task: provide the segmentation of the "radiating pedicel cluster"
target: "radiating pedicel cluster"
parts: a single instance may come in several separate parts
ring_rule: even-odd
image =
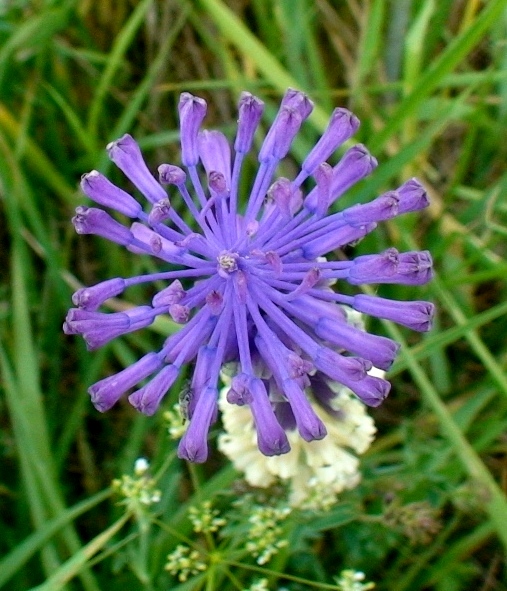
[[[118,336],[150,325],[158,315],[168,315],[183,328],[167,338],[159,352],[149,352],[131,366],[90,386],[92,402],[100,412],[108,410],[128,391],[130,404],[143,413],[152,415],[186,364],[195,363],[185,403],[190,424],[179,444],[179,456],[198,463],[206,460],[208,430],[217,417],[220,369],[226,364],[237,364],[227,397],[228,403],[249,406],[255,424],[259,449],[266,455],[284,454],[291,448],[285,431],[295,425],[301,437],[308,441],[324,438],[327,429],[312,407],[304,391],[317,381],[332,380],[350,388],[366,405],[378,406],[389,393],[389,381],[367,374],[372,366],[388,370],[400,346],[388,338],[372,335],[348,325],[341,305],[424,332],[430,328],[434,306],[424,301],[398,301],[362,294],[352,296],[339,293],[341,280],[353,285],[386,283],[418,285],[431,279],[432,264],[429,252],[399,252],[394,248],[344,261],[324,257],[365,236],[382,221],[428,206],[425,190],[415,178],[367,203],[335,212],[335,204],[348,188],[371,172],[377,163],[362,144],[351,147],[334,167],[325,162],[357,129],[360,121],[346,109],[336,108],[319,142],[309,151],[295,179],[273,178],[280,161],[288,154],[292,140],[314,106],[305,94],[289,88],[258,152],[259,167],[246,200],[239,195],[241,170],[263,113],[263,102],[246,92],[241,95],[233,154],[225,136],[217,131],[199,131],[207,110],[205,100],[183,92],[179,106],[182,168],[165,163],[158,167],[159,181],[150,173],[137,144],[129,134],[106,146],[110,157],[149,202],[147,208],[95,170],[83,176],[81,187],[88,198],[133,220],[127,227],[101,208],[78,206],[73,222],[78,233],[99,235],[135,253],[151,255],[161,261],[161,272],[126,278],[114,278],[76,292],[64,326],[66,334],[82,334],[90,350],[98,348]],[[126,312],[104,313],[97,310],[109,298],[118,296],[130,286],[154,281],[167,283],[148,305],[130,308]],[[184,203],[193,222],[189,225],[171,204],[171,199]],[[313,186],[305,195],[302,184]]]

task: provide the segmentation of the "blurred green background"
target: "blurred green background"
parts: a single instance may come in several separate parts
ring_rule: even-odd
[[[270,589],[338,589],[332,578],[343,568],[362,569],[379,590],[506,590],[505,559],[507,544],[507,347],[506,250],[507,222],[507,0],[109,0],[0,0],[0,588],[52,590],[247,589],[255,576],[267,576]],[[218,498],[225,510],[243,489],[231,488],[239,477],[216,449],[207,465],[191,468],[175,459],[175,442],[168,438],[162,412],[148,420],[123,403],[101,416],[90,403],[86,387],[157,347],[171,326],[162,323],[89,354],[80,339],[62,335],[61,327],[74,289],[112,277],[137,274],[154,268],[154,264],[97,238],[76,236],[70,221],[74,208],[85,200],[78,190],[79,175],[96,167],[126,189],[129,185],[108,161],[104,146],[128,131],[140,142],[152,171],[162,162],[180,163],[176,110],[180,92],[189,91],[208,100],[207,126],[233,132],[239,93],[247,89],[267,102],[262,128],[267,129],[287,86],[305,90],[317,105],[284,166],[290,176],[324,127],[332,108],[341,105],[353,110],[363,123],[356,137],[379,159],[379,168],[344,198],[345,203],[362,202],[414,175],[424,181],[432,200],[430,210],[385,224],[353,251],[361,255],[394,245],[401,250],[431,249],[437,276],[427,288],[382,287],[379,294],[398,299],[430,299],[439,307],[434,331],[421,337],[387,323],[368,323],[372,331],[398,339],[405,346],[390,374],[393,392],[382,408],[371,411],[379,430],[376,442],[362,460],[363,483],[324,515],[289,517],[287,529],[288,544],[264,570],[247,557],[233,563],[228,548],[242,544],[241,523],[232,528],[232,542],[215,554],[208,571],[181,584],[163,570],[166,556],[183,535],[206,547],[190,526],[186,509],[201,500]],[[163,499],[152,512],[137,514],[112,494],[111,480],[130,473],[136,457],[149,457]],[[405,508],[404,518],[392,519],[392,506]],[[141,304],[147,295],[140,287],[131,297]],[[167,408],[177,400],[177,388],[167,399]]]

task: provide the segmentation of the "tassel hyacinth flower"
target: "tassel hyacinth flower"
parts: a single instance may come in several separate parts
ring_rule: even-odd
[[[190,424],[179,445],[179,457],[202,463],[208,454],[207,436],[211,424],[216,420],[220,370],[232,361],[238,368],[227,397],[230,403],[249,406],[257,430],[258,446],[265,455],[279,455],[291,449],[283,426],[293,423],[306,441],[324,438],[327,429],[312,408],[305,393],[311,378],[320,374],[351,389],[366,405],[378,406],[389,393],[390,383],[367,373],[373,366],[388,370],[398,352],[399,344],[387,338],[369,334],[347,325],[341,305],[421,331],[429,330],[434,306],[424,301],[395,301],[363,294],[345,295],[338,290],[341,280],[353,285],[391,283],[414,285],[426,283],[432,276],[432,261],[428,252],[399,252],[392,247],[384,252],[338,261],[324,256],[364,237],[382,221],[428,206],[426,192],[415,178],[367,203],[335,212],[335,203],[355,183],[370,173],[378,164],[363,145],[352,146],[334,167],[325,162],[357,129],[360,121],[346,109],[336,108],[323,135],[306,156],[295,179],[273,178],[280,161],[285,157],[302,123],[314,108],[306,94],[290,89],[284,94],[279,111],[260,148],[258,170],[243,208],[238,192],[243,161],[250,150],[263,112],[263,102],[245,91],[242,95],[233,154],[225,136],[219,131],[199,131],[206,113],[206,101],[183,92],[179,107],[182,168],[165,163],[158,167],[159,180],[151,174],[134,139],[129,134],[106,146],[111,159],[146,198],[146,207],[95,170],[82,177],[82,192],[99,205],[122,214],[131,220],[124,226],[102,208],[78,206],[73,222],[78,234],[95,234],[123,246],[132,253],[154,256],[161,262],[161,272],[128,278],[114,278],[76,292],[64,326],[66,334],[82,334],[90,350],[98,348],[118,336],[150,325],[158,315],[168,315],[183,328],[167,338],[159,352],[149,352],[129,367],[90,386],[91,402],[103,413],[131,390],[128,401],[143,414],[153,414],[185,365],[195,363],[186,405]],[[149,304],[110,314],[98,311],[107,299],[121,295],[129,286],[158,281],[167,283]],[[182,202],[194,218],[189,226],[171,202]],[[267,379],[276,383],[276,397],[267,390]],[[309,179],[313,186],[305,195],[301,186]]]

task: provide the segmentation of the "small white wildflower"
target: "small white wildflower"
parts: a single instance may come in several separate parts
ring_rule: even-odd
[[[180,582],[184,582],[191,576],[197,575],[201,572],[206,570],[207,566],[206,563],[201,560],[201,555],[197,550],[193,550],[187,546],[183,545],[178,545],[174,551],[167,556],[167,562],[164,568],[173,576],[177,575]]]
[[[289,507],[285,507],[279,508],[267,506],[257,506],[252,509],[251,515],[247,518],[250,525],[247,536],[248,540],[245,547],[256,559],[256,562],[260,565],[264,565],[282,548],[288,545],[288,541],[282,537],[283,535],[283,530],[280,524],[290,514],[291,510]]]
[[[365,576],[364,572],[347,569],[341,572],[339,577],[335,578],[337,584],[340,591],[367,591],[374,588],[375,584],[371,582],[363,583]]]
[[[161,497],[161,492],[156,486],[156,481],[148,475],[149,463],[145,458],[138,458],[134,465],[134,477],[127,475],[122,475],[121,479],[113,479],[112,486],[118,493],[124,497],[123,503],[136,513],[140,513],[147,507],[160,501]]]
[[[142,476],[148,471],[149,467],[149,463],[146,458],[142,457],[140,457],[135,461],[134,466],[134,475],[138,477]]]
[[[245,591],[269,591],[268,584],[268,579],[266,578],[261,578],[254,582],[249,588],[244,590]]]
[[[179,402],[173,405],[172,410],[164,412],[163,417],[166,424],[169,435],[171,439],[175,440],[179,440],[184,434],[188,427],[188,421],[184,420],[182,415],[182,411]]]
[[[198,507],[191,506],[188,513],[189,518],[193,525],[194,532],[199,533],[208,533],[217,531],[226,524],[226,520],[224,518],[218,517],[219,511],[212,508],[211,501],[205,501]]]
[[[349,306],[341,306],[342,311],[345,313],[346,321],[350,325],[363,331],[365,331],[366,327],[364,322],[363,315]]]

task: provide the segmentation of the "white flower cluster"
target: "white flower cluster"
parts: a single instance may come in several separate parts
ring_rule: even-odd
[[[179,402],[173,405],[172,409],[164,412],[163,417],[166,424],[169,436],[173,440],[179,440],[187,430],[188,426],[188,420],[187,422]]]
[[[282,548],[288,545],[288,540],[283,537],[283,530],[280,524],[291,512],[290,507],[284,507],[280,508],[268,506],[254,506],[248,519],[249,527],[245,549],[249,552],[256,558],[256,562],[260,565],[266,565],[276,553]]]
[[[179,582],[185,582],[190,576],[194,576],[207,569],[206,563],[202,561],[200,553],[196,550],[184,545],[178,545],[174,551],[168,555],[165,570],[169,571],[171,575],[176,576],[177,574]]]
[[[347,569],[342,571],[336,581],[340,591],[368,591],[374,588],[375,584],[371,582],[364,583],[365,578],[365,574],[359,571],[355,571],[351,569]]]
[[[337,394],[331,405],[337,413],[333,418],[315,402],[311,404],[326,426],[328,434],[323,439],[310,442],[303,440],[295,430],[287,433],[291,448],[290,452],[282,456],[265,457],[257,448],[256,432],[249,409],[228,403],[226,399],[227,387],[222,390],[219,402],[224,429],[218,440],[218,447],[233,463],[236,469],[244,474],[246,480],[250,485],[264,488],[281,481],[289,485],[289,504],[293,507],[328,510],[336,501],[339,492],[353,488],[360,482],[359,461],[355,454],[363,454],[369,447],[376,431],[373,420],[366,412],[365,407],[348,389],[338,384],[329,384]]]
[[[149,462],[143,457],[137,459],[134,465],[134,476],[124,475],[120,478],[112,481],[112,486],[116,492],[124,497],[123,503],[136,513],[142,513],[144,509],[153,504],[158,503],[161,499],[161,492],[157,487],[157,483],[149,474]]]
[[[257,580],[248,588],[243,591],[269,591],[268,583],[268,579],[266,578],[262,578]]]
[[[219,516],[219,510],[213,509],[211,501],[207,500],[202,503],[199,507],[191,506],[188,512],[189,518],[192,523],[194,532],[199,533],[212,533],[217,531],[226,524],[226,520]]]

